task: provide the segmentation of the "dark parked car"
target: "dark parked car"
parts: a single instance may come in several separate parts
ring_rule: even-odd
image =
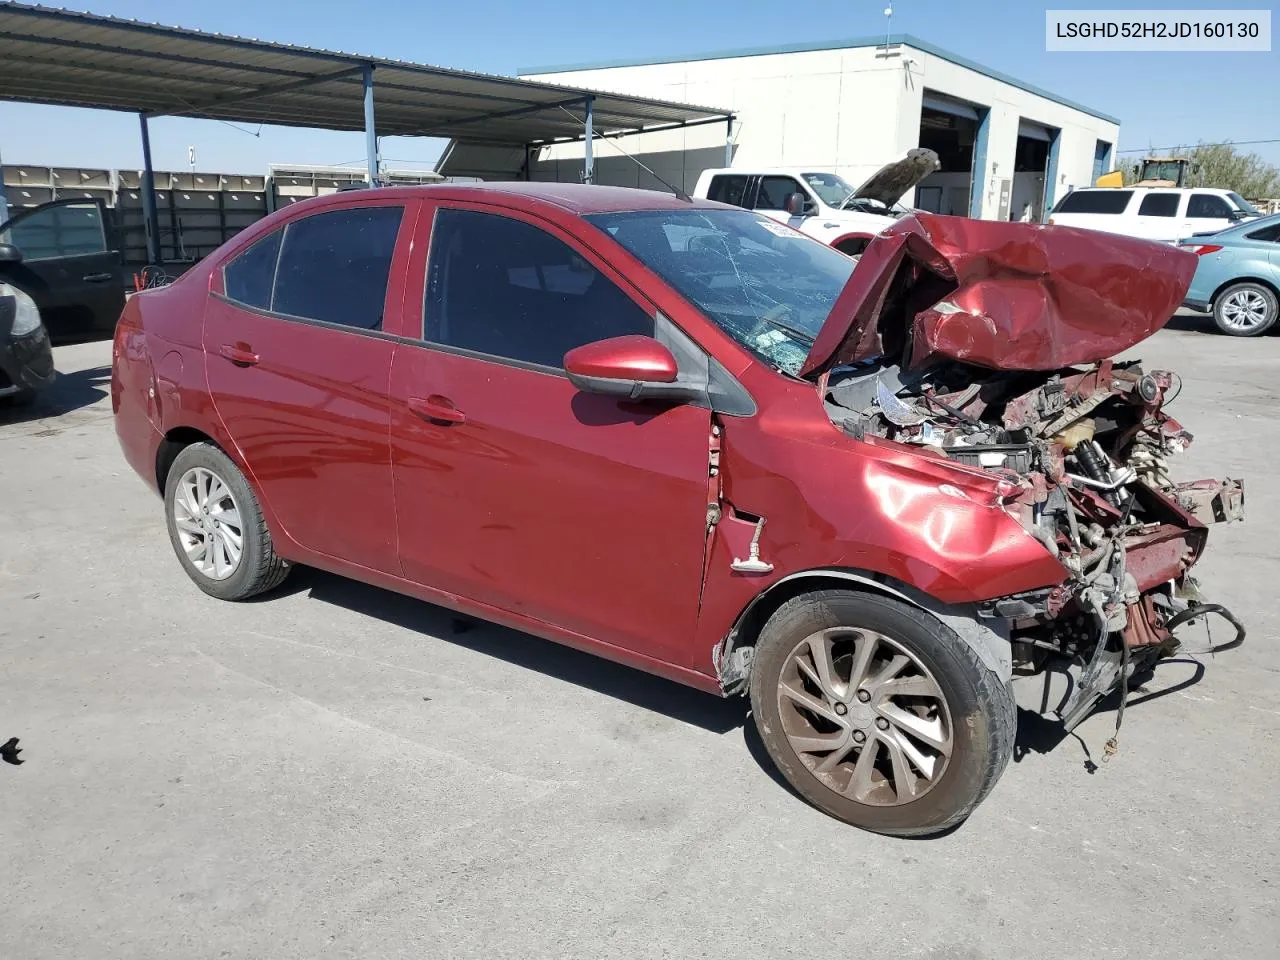
[[[1203,614],[1189,571],[1205,546],[1205,523],[1242,515],[1239,482],[1172,483],[1164,459],[1191,439],[1163,410],[1171,375],[1106,358],[1157,330],[1183,299],[1196,258],[1172,248],[1080,231],[922,215],[904,218],[870,244],[859,263],[753,211],[643,191],[549,183],[364,190],[305,201],[256,223],[170,286],[131,297],[116,331],[111,399],[126,460],[160,494],[175,556],[202,591],[232,601],[273,589],[297,562],[323,568],[581,648],[719,695],[746,693],[767,752],[797,791],[825,812],[869,829],[899,835],[936,833],[966,816],[994,785],[1013,751],[1013,676],[1075,671],[1069,699],[1041,704],[1073,726],[1136,670],[1177,649],[1176,627]]]
[[[107,208],[98,200],[79,198],[53,201],[18,213],[0,226],[0,280],[26,292],[35,302],[52,341],[57,342],[110,338],[125,303],[125,286],[119,251]]]
[[[0,405],[26,405],[35,399],[38,391],[51,385],[55,376],[50,340],[35,302],[23,291],[0,280]],[[0,243],[0,262],[12,253]]]

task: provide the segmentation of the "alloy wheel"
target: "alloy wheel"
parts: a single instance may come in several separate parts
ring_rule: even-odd
[[[1269,306],[1267,301],[1260,292],[1250,289],[1242,289],[1229,294],[1222,303],[1221,314],[1223,325],[1237,332],[1249,332],[1257,329],[1267,322]]]
[[[174,493],[172,514],[181,544],[191,564],[203,575],[213,580],[224,580],[232,576],[240,566],[243,553],[243,527],[239,508],[229,486],[213,471],[204,467],[192,467],[181,476]]]
[[[862,804],[893,807],[919,799],[939,782],[949,762],[954,745],[952,721],[944,693],[926,666],[902,644],[874,631],[852,627],[835,627],[818,631],[801,641],[788,656],[778,681],[777,698],[783,731],[792,749],[814,776],[830,789]]]

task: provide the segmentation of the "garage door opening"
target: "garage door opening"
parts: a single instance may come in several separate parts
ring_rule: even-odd
[[[1016,145],[1013,180],[1009,208],[999,210],[1001,217],[1015,220],[1029,219],[1033,222],[1042,222],[1047,212],[1046,187],[1051,178],[1051,168],[1056,157],[1055,147],[1058,131],[1027,120],[1021,120]]]
[[[982,114],[977,106],[926,92],[921,113],[919,146],[934,150],[940,159],[940,168],[917,185],[915,205],[920,209],[947,215],[970,216],[974,187],[975,149],[982,123]]]

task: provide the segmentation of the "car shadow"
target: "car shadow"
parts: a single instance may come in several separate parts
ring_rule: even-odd
[[[574,684],[721,735],[744,724],[748,709],[745,700],[737,697],[722,699],[682,685],[563,645],[460,614],[420,600],[309,568],[298,568],[281,589],[285,593],[306,593],[312,599],[331,604],[419,633]],[[282,592],[273,590],[270,596],[280,596]]]
[[[1223,336],[1217,328],[1212,315],[1205,313],[1181,313],[1173,316],[1165,325],[1165,329],[1177,331],[1201,333]]]
[[[1132,676],[1125,703],[1126,712],[1150,702],[1187,689],[1200,682],[1206,673],[1204,663],[1189,656],[1178,656],[1156,662],[1154,666]],[[1013,761],[1020,762],[1032,753],[1046,754],[1056,749],[1067,739],[1074,739],[1082,749],[1084,769],[1090,773],[1095,773],[1098,767],[1085,740],[1075,732],[1066,731],[1061,721],[1055,717],[1044,715],[1019,707]],[[1114,691],[1099,702],[1090,716],[1106,715],[1115,716],[1120,707],[1120,692]],[[1181,667],[1191,667],[1187,675],[1157,689],[1149,689],[1148,685],[1159,676]],[[1172,678],[1162,677],[1162,681]]]
[[[58,416],[92,405],[108,396],[111,373],[111,365],[104,365],[66,373],[59,373],[50,387],[36,394],[34,402],[27,406],[17,406],[0,398],[0,425],[22,423]]]

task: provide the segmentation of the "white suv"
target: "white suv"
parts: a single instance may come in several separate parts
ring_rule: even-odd
[[[835,173],[806,168],[725,168],[704,170],[695,188],[694,196],[753,209],[854,257],[859,255],[870,239],[909,211],[897,203],[903,195],[940,167],[937,154],[927,148],[913,148],[902,158],[884,166],[857,188]]]
[[[1080,227],[1169,243],[1174,243],[1197,234],[1216,233],[1241,221],[1261,216],[1260,212],[1233,191],[1209,188],[1085,188],[1074,190],[1059,201],[1050,213],[1047,223]]]

